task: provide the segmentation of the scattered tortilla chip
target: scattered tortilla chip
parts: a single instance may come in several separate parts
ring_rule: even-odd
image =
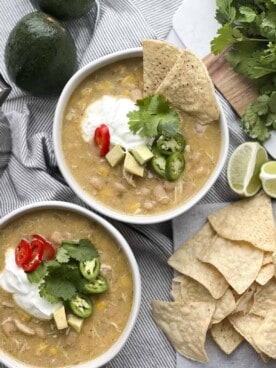
[[[189,277],[184,275],[179,275],[172,280],[172,294],[175,301],[194,302],[210,302],[215,303],[215,299],[214,299],[206,288],[196,281]],[[179,291],[178,289],[179,286]]]
[[[264,252],[263,262],[262,265],[266,265],[267,264],[272,263],[272,254],[274,253],[268,252]]]
[[[260,317],[253,314],[249,314],[245,315],[242,313],[236,313],[236,314],[229,316],[228,319],[233,326],[239,334],[243,336],[254,349],[260,354],[260,350],[255,343],[252,337],[252,335],[259,327],[263,321],[263,318]]]
[[[274,275],[274,265],[272,264],[267,264],[263,266],[262,266],[256,278],[256,282],[261,285],[265,285]]]
[[[253,338],[254,342],[260,351],[264,352],[265,354],[274,359],[276,359],[276,310],[274,309],[269,311],[257,330],[253,333]]]
[[[274,266],[274,274],[276,278],[276,252],[273,252],[272,255],[272,263]]]
[[[221,298],[217,300],[216,305],[215,311],[211,322],[212,324],[216,324],[222,321],[223,320],[235,310],[236,306],[236,305],[235,299],[232,292],[229,288]]]
[[[154,93],[168,73],[175,63],[181,52],[178,48],[164,41],[152,40],[145,40],[142,42],[143,50],[143,62],[144,96],[149,95]]]
[[[238,294],[241,294],[253,283],[257,276],[261,267],[263,258],[263,252],[249,244],[244,242],[240,243],[229,240],[217,236],[209,243],[208,247],[205,247],[199,256],[199,259],[212,265],[219,271]]]
[[[209,224],[207,223],[203,228],[175,252],[168,260],[168,264],[179,272],[196,280],[206,288],[215,299],[219,299],[225,292],[228,287],[228,284],[223,276],[211,265],[199,261],[198,256],[204,247],[209,244],[214,235],[214,233]]]
[[[245,199],[235,202],[224,208],[210,215],[208,218],[212,226],[219,235],[224,238],[236,241],[246,241],[258,248],[267,251],[274,251],[276,247],[275,226],[273,217],[271,199],[261,191],[261,193],[250,199]]]
[[[270,357],[265,354],[266,353],[260,352],[261,359],[262,359],[264,363],[268,363],[270,359]]]
[[[155,93],[163,95],[171,102],[174,107],[183,111],[197,118],[198,122],[205,124],[219,119],[219,110],[217,101],[215,95],[215,90],[206,68],[202,61],[189,50],[184,50]]]
[[[204,363],[208,363],[208,358],[204,347],[206,338],[206,334],[215,308],[208,303],[202,302],[192,302],[188,303],[174,302],[168,302],[152,301],[153,318],[157,324],[165,334],[175,349],[179,353],[187,358]]]
[[[253,305],[250,311],[250,312],[262,317],[265,317],[268,312],[272,309],[276,309],[276,283],[275,279],[271,279],[267,284],[263,286],[259,286],[254,296],[254,300]]]
[[[252,307],[254,300],[254,295],[257,289],[257,285],[258,284],[254,283],[237,299],[235,311],[234,309],[233,313],[243,312],[241,313],[246,314],[248,314],[250,311]]]
[[[227,319],[225,319],[219,323],[212,326],[210,331],[212,336],[214,340],[221,349],[221,350],[227,354],[231,354],[244,340],[244,338],[238,333]]]
[[[174,301],[178,301],[182,299],[181,288],[181,280],[179,280],[179,275],[172,280],[172,287],[170,295]]]

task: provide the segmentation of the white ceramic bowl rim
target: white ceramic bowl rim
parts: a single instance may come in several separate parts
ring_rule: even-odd
[[[30,212],[43,210],[46,209],[57,209],[69,211],[77,213],[89,218],[93,221],[98,223],[104,227],[113,237],[119,244],[127,258],[131,271],[133,279],[134,288],[132,309],[127,323],[124,330],[118,340],[104,353],[95,359],[75,365],[73,367],[82,368],[96,368],[101,367],[115,357],[125,344],[134,326],[138,316],[141,298],[141,281],[139,269],[136,260],[128,243],[119,231],[112,225],[98,215],[84,208],[74,204],[58,201],[48,201],[35,203],[22,207],[14,211],[0,219],[0,228],[15,220],[25,214]],[[2,351],[0,351],[0,361],[8,367],[11,368],[33,368],[35,367],[15,360],[9,355]]]
[[[188,210],[196,204],[210,189],[217,179],[222,170],[226,160],[229,146],[229,132],[225,116],[221,105],[218,99],[217,100],[219,105],[220,113],[221,144],[221,149],[219,159],[213,172],[203,187],[190,200],[174,209],[158,214],[148,215],[128,215],[113,209],[97,201],[90,196],[82,189],[73,176],[65,162],[62,150],[61,137],[61,127],[66,106],[74,89],[89,75],[101,68],[117,61],[135,57],[142,57],[142,48],[140,47],[121,51],[102,57],[88,64],[73,75],[66,85],[61,94],[56,107],[53,129],[54,150],[59,168],[66,181],[79,198],[89,206],[95,210],[109,217],[126,223],[145,224],[151,224],[163,222],[175,218]]]

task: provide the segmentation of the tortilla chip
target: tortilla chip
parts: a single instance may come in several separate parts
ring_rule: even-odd
[[[164,41],[152,40],[145,40],[142,42],[143,50],[143,62],[144,96],[146,96],[154,93],[168,73],[175,63],[181,52],[178,48]]]
[[[232,312],[235,313],[241,312],[244,314],[248,314],[250,311],[252,307],[254,300],[254,295],[257,289],[257,285],[258,284],[254,283],[240,296],[236,302],[236,307],[234,311]]]
[[[219,299],[225,292],[228,287],[228,284],[223,276],[211,265],[199,261],[198,256],[204,247],[209,244],[214,235],[214,233],[209,224],[207,223],[204,227],[174,253],[168,260],[168,264],[179,272],[194,279],[206,288],[215,299]]]
[[[276,283],[275,279],[271,279],[266,285],[258,287],[257,291],[254,296],[254,300],[253,305],[250,311],[250,312],[262,317],[265,317],[268,312],[272,309],[276,309]]]
[[[212,326],[210,330],[212,336],[214,340],[221,349],[221,350],[227,354],[231,354],[242,342],[244,339],[234,328],[231,324],[227,319],[225,319],[219,323]]]
[[[272,253],[271,259],[272,257],[272,263],[274,266],[274,275],[276,278],[276,252]]]
[[[261,285],[265,285],[274,275],[274,265],[272,264],[267,264],[263,266],[262,266],[256,278],[256,282]]]
[[[259,327],[263,321],[263,318],[260,317],[253,314],[249,314],[245,315],[242,313],[236,313],[236,314],[229,316],[228,319],[233,326],[239,334],[243,336],[254,349],[260,354],[260,350],[253,339],[252,335]]]
[[[257,330],[253,333],[253,338],[254,342],[260,351],[264,352],[265,354],[274,359],[276,359],[276,310],[274,309],[269,311]]]
[[[223,320],[235,310],[236,306],[236,305],[235,299],[232,292],[229,288],[221,298],[217,300],[216,305],[215,311],[211,322],[212,324],[216,324],[222,321]]]
[[[263,266],[267,264],[272,263],[272,254],[274,253],[268,252],[264,252],[263,262],[262,264]]]
[[[274,251],[276,247],[275,226],[273,217],[271,199],[261,191],[259,194],[252,198],[235,202],[224,208],[210,215],[208,218],[213,228],[221,237],[236,241],[245,241],[250,243],[256,247],[268,251]]]
[[[185,112],[196,118],[199,122],[205,124],[219,119],[219,110],[217,101],[215,95],[215,90],[206,68],[202,61],[189,50],[184,50],[164,80],[156,91],[156,94],[164,95],[172,104],[176,108]]]
[[[235,242],[216,236],[203,250],[199,255],[199,259],[212,265],[219,271],[238,294],[242,294],[255,280],[261,267],[263,258],[263,252],[260,250],[245,242],[241,243]]]
[[[152,301],[153,318],[157,324],[165,334],[177,352],[187,358],[204,363],[208,363],[208,358],[204,347],[208,328],[215,308],[208,303],[202,302],[192,302],[188,303],[174,302],[168,302]]]
[[[206,288],[196,281],[189,277],[184,275],[179,275],[172,280],[172,290],[171,294],[175,301],[196,302],[208,302],[215,303],[215,299],[214,299]]]

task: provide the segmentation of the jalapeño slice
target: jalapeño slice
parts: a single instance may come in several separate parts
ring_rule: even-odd
[[[85,294],[99,294],[105,292],[108,288],[108,283],[106,279],[101,275],[99,275],[96,279],[89,281],[83,281],[79,286],[80,291]]]
[[[80,266],[79,266],[81,274],[82,274],[85,279],[90,280],[96,279],[100,272],[100,259],[98,258],[94,258],[94,259],[82,262],[80,262]]]
[[[69,306],[72,312],[77,316],[81,318],[86,318],[90,317],[93,311],[92,300],[91,302],[90,298],[84,295],[80,294],[76,294],[69,302]]]
[[[185,167],[185,160],[183,154],[179,152],[176,152],[168,157],[166,161],[166,166],[165,171],[167,180],[172,181],[176,181],[180,176],[183,172]]]
[[[163,135],[162,135],[157,139],[156,144],[157,147],[160,153],[167,156],[172,154],[176,152],[183,152],[186,144],[185,140],[182,134],[178,133],[172,137],[167,137]]]

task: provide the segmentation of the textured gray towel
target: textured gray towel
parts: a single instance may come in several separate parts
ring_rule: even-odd
[[[51,136],[53,116],[56,99],[35,98],[23,93],[13,86],[13,91],[3,107],[6,116],[0,113],[0,212],[1,216],[25,204],[45,200],[61,200],[78,203],[80,202],[68,187],[59,173],[55,161]],[[150,304],[151,299],[166,299],[169,292],[172,271],[166,266],[166,261],[172,250],[172,241],[167,237],[157,232],[154,227],[141,226],[131,227],[113,221],[114,224],[128,240],[137,258],[141,272],[143,287],[142,305],[137,324],[128,342],[122,352],[107,366],[125,368],[136,367],[147,368],[151,367],[174,368],[176,363],[176,355],[163,335],[156,327],[151,317]],[[79,64],[80,67],[103,55],[123,49],[140,46],[141,40],[145,38],[166,38],[171,26],[171,18],[182,0],[101,0],[100,20],[95,30],[93,26],[96,16],[96,7],[85,17],[65,24],[70,30],[77,44]],[[21,17],[34,10],[28,0],[0,0],[0,70],[8,81],[3,58],[5,44],[10,30]]]

